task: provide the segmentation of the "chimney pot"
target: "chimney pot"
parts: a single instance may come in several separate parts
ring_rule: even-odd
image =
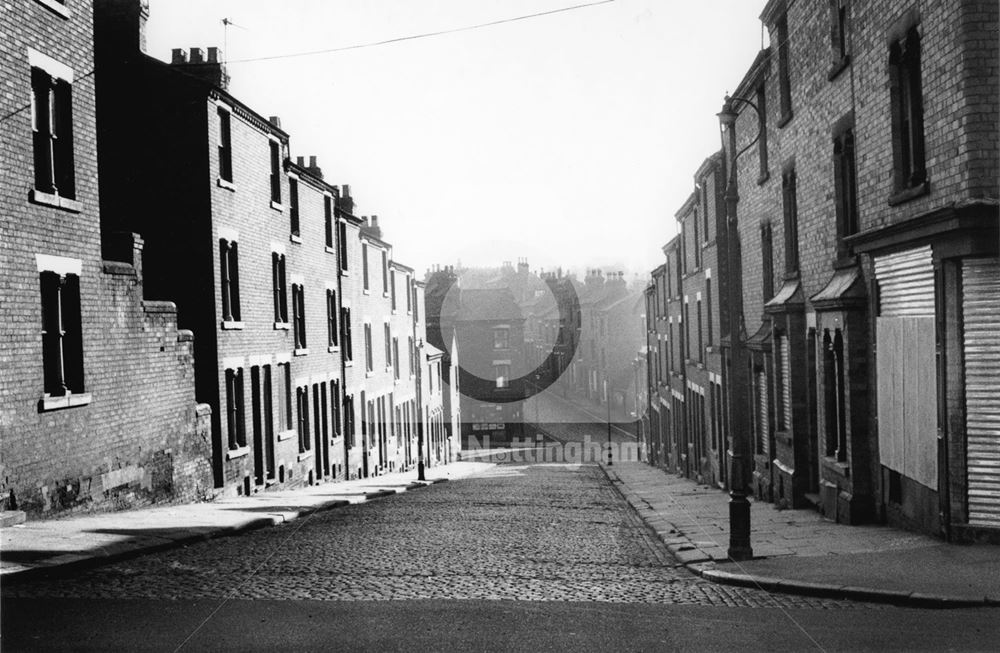
[[[172,51],[172,57],[171,64],[183,64],[188,62],[188,54],[186,50],[182,48],[173,48]]]
[[[378,226],[378,216],[376,215],[372,215],[371,218],[371,224],[374,228]]]
[[[304,167],[304,157],[302,156],[297,156],[296,159],[297,166]]]
[[[311,155],[310,157],[309,155],[309,167],[313,168],[317,167],[317,158],[315,155]]]
[[[342,184],[341,187],[342,196],[346,198],[350,198],[351,197],[350,186],[349,184]]]
[[[216,47],[207,47],[207,58],[209,63],[221,63],[222,56],[220,48]]]
[[[269,118],[269,122],[275,127],[280,129],[281,127],[281,121],[279,116],[270,116]]]
[[[189,62],[194,64],[195,63],[204,63],[204,52],[202,48],[198,47],[191,47],[190,50],[190,57]]]

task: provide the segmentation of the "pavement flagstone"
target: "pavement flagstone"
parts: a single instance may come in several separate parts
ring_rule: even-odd
[[[427,481],[418,481],[415,470],[356,480],[320,484],[306,487],[243,496],[219,498],[210,502],[175,505],[151,506],[127,511],[86,514],[46,520],[32,520],[0,528],[0,578],[4,582],[62,569],[83,567],[177,546],[191,542],[279,524],[314,512],[383,497],[451,479],[464,478],[493,467],[492,463],[463,461],[426,469]]]
[[[929,536],[880,525],[848,525],[833,523],[812,510],[777,509],[772,503],[751,502],[753,560],[736,563],[728,559],[728,495],[717,488],[703,486],[644,463],[625,463],[601,467],[633,508],[680,562],[706,579],[727,584],[764,588],[772,591],[936,607],[954,607],[968,605],[1000,605],[1000,547],[989,545],[963,545],[947,543]]]

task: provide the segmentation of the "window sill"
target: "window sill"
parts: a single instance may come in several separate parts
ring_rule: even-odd
[[[382,293],[384,298],[388,298],[390,295],[391,294],[387,291],[383,291],[383,293]]]
[[[762,185],[766,183],[770,179],[770,175],[769,171],[763,171],[759,176],[757,180],[757,185]]]
[[[276,330],[282,330],[286,331],[290,330],[291,326],[289,322],[279,322],[275,321],[273,327]]]
[[[363,289],[363,295],[370,295],[370,291],[366,288],[367,289]]]
[[[231,460],[243,457],[248,455],[250,451],[249,446],[244,446],[242,447],[228,450],[226,454],[226,459]]]
[[[302,243],[302,237],[298,234],[292,233],[289,238],[290,242],[300,244]]]
[[[787,125],[792,119],[794,114],[790,109],[786,114],[782,115],[778,121],[776,126],[780,129]]]
[[[353,361],[349,359],[348,359],[343,362],[345,367],[353,367]]]
[[[31,190],[29,197],[30,201],[37,204],[44,205],[64,210],[75,213],[80,213],[82,210],[82,203],[78,201],[60,196],[57,194],[47,193],[37,190]]]
[[[301,462],[312,459],[314,454],[311,450],[298,454],[297,458],[297,462]]]
[[[53,397],[51,396],[43,396],[39,403],[39,412],[49,411],[81,406],[90,404],[92,400],[92,395],[88,393],[71,394]]]
[[[917,198],[929,193],[929,180],[912,187],[901,190],[895,193],[888,198],[888,202],[889,206],[896,206]]]
[[[297,431],[293,429],[289,429],[282,431],[278,432],[276,436],[279,442],[284,441],[291,439],[297,435]]]
[[[221,177],[217,179],[217,183],[218,187],[234,192],[237,190],[236,185],[232,181],[226,180]]]
[[[293,355],[296,356],[304,356],[309,354],[309,349],[307,348],[297,348],[293,350]]]
[[[52,11],[56,14],[65,19],[70,18],[71,12],[69,8],[55,0],[35,0],[40,4]]]
[[[839,461],[832,457],[828,456],[823,456],[822,459],[823,468],[833,472],[845,478],[850,477],[850,466],[848,463]]]
[[[221,323],[221,328],[224,330],[243,330],[246,324],[242,321],[224,320]]]
[[[365,373],[366,378],[369,378],[374,377],[375,374],[374,371],[366,371],[366,375]]]
[[[850,55],[846,55],[841,59],[834,62],[828,72],[827,77],[828,81],[833,81],[842,71],[848,67],[851,61]]]
[[[271,200],[270,203],[270,207],[275,210],[281,212],[282,212],[284,208],[282,204],[281,203],[277,201]]]
[[[324,248],[326,253],[332,254],[336,254],[336,249],[328,245]]]

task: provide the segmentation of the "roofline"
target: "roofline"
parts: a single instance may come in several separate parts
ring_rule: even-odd
[[[335,197],[339,197],[340,192],[338,187],[330,184],[310,171],[306,168],[297,164],[289,158],[286,163],[287,168],[308,181],[321,190],[329,191]]]

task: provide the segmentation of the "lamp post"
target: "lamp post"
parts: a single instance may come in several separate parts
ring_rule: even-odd
[[[422,398],[422,364],[423,338],[415,339],[415,349],[414,356],[416,359],[415,372],[417,432],[417,449],[418,457],[417,472],[419,481],[425,481],[424,442],[424,420]]]
[[[611,402],[610,385],[607,376],[607,371],[605,368],[604,391],[607,408],[607,432],[608,454],[608,467],[613,465],[611,431]]]
[[[743,338],[742,277],[737,211],[739,199],[736,164],[739,157],[757,142],[761,132],[743,149],[736,151],[736,122],[739,116],[733,105],[746,105],[751,107],[760,119],[759,109],[751,100],[726,95],[722,110],[717,114],[721,129],[728,134],[728,150],[727,183],[725,192],[727,241],[727,301],[730,313],[728,334],[730,342],[729,369],[729,420],[732,436],[732,454],[730,458],[730,496],[729,509],[730,529],[729,558],[738,561],[752,558],[750,505],[746,490],[747,457],[749,450],[748,435],[746,429],[747,401],[746,392],[747,356]]]

